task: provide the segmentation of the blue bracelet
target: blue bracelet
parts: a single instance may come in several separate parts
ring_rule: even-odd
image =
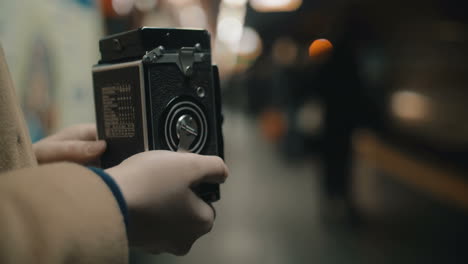
[[[120,209],[123,216],[124,222],[126,227],[128,227],[128,211],[126,202],[122,193],[119,187],[112,177],[109,175],[103,170],[98,168],[92,167],[88,167],[89,169],[101,177],[102,179],[107,185],[110,189],[118,203],[118,205]]]

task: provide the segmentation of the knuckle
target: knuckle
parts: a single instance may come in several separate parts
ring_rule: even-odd
[[[181,244],[174,247],[168,252],[171,253],[177,256],[183,256],[187,255],[190,251],[194,242],[190,241],[192,242],[185,243],[181,243]]]
[[[219,164],[224,164],[224,161],[221,157],[217,156],[213,156],[216,162],[221,163]]]
[[[218,166],[224,170],[225,168],[225,163],[223,159],[221,157],[217,156],[213,156],[214,161],[218,164]]]
[[[64,142],[63,147],[63,151],[66,153],[72,153],[76,151],[76,146],[70,142]]]
[[[201,230],[202,232],[202,234],[206,234],[210,232],[212,230],[214,222],[213,224],[213,221],[212,221],[208,223],[207,223],[203,226]]]
[[[198,222],[197,222],[200,233],[205,234],[211,231],[212,228],[214,223],[214,212],[212,208],[208,208],[207,210],[204,210],[198,214]]]
[[[202,165],[198,159],[190,157],[187,161],[187,165],[191,171],[195,172],[197,174],[201,173],[203,168]]]
[[[220,177],[220,181],[222,182],[226,181],[227,178],[229,173],[227,168],[224,162],[220,157],[216,157],[217,165],[217,172],[218,172]]]
[[[89,139],[94,138],[96,133],[96,129],[95,126],[88,124],[82,124],[76,128],[78,132],[78,137],[81,139]]]
[[[69,142],[64,146],[66,155],[74,156],[81,153],[85,153],[86,152],[86,148],[85,144],[78,144],[75,142]]]

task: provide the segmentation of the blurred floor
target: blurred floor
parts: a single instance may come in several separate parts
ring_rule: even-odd
[[[320,207],[319,164],[312,160],[292,164],[282,160],[276,149],[260,138],[255,120],[250,120],[243,114],[227,111],[224,126],[226,158],[231,174],[227,184],[222,187],[222,200],[216,204],[218,215],[215,227],[211,233],[198,241],[186,257],[175,257],[167,255],[153,257],[140,254],[133,254],[131,263],[162,263],[167,264],[190,263],[244,263],[248,264],[261,263],[275,264],[300,263],[467,263],[464,242],[468,241],[467,223],[468,218],[465,213],[430,200],[425,196],[393,181],[381,173],[358,170],[355,187],[358,192],[357,198],[365,220],[360,228],[356,228],[344,222],[324,220]]]

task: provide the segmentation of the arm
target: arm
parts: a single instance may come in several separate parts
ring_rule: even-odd
[[[100,177],[86,168],[73,164],[61,163],[13,171],[1,175],[0,192],[0,263],[52,263],[128,263],[128,247],[123,218],[117,202],[109,188]]]
[[[152,253],[168,252],[177,255],[185,255],[197,239],[210,231],[214,222],[214,209],[199,198],[191,191],[192,187],[202,182],[223,183],[229,174],[223,161],[218,157],[204,156],[188,153],[177,153],[166,151],[151,151],[134,155],[117,166],[106,171],[121,192],[128,208],[128,243],[123,216],[117,198],[101,177],[84,167],[68,163],[60,163],[13,171],[0,175],[0,263],[109,263],[128,263],[128,245],[140,248]]]

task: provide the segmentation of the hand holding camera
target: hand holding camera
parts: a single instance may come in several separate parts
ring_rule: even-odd
[[[45,164],[55,162],[60,162],[64,161],[73,162],[84,165],[91,165],[98,164],[100,156],[102,155],[106,148],[106,142],[102,140],[96,141],[97,137],[96,124],[80,124],[72,126],[66,128],[33,144],[33,150],[39,164]]]
[[[219,184],[224,182],[227,176],[227,170],[223,160],[223,148],[221,104],[218,70],[211,62],[210,36],[207,31],[201,30],[142,28],[105,38],[100,41],[101,60],[93,68],[93,77],[98,137],[107,141],[107,149],[101,159],[101,164],[119,185],[129,208],[129,220],[128,233],[131,246],[141,248],[153,253],[169,252],[178,255],[185,255],[197,239],[212,229],[215,213],[211,203],[220,199]]]
[[[189,153],[177,153],[169,151],[150,151],[134,155],[118,165],[105,171],[113,177],[120,187],[127,203],[129,211],[129,222],[128,231],[130,246],[144,249],[152,253],[168,252],[177,255],[185,255],[197,239],[211,230],[214,220],[214,209],[192,192],[191,188],[202,182],[207,182],[219,184],[224,182],[228,174],[225,164],[219,157],[211,156],[205,156]]]

